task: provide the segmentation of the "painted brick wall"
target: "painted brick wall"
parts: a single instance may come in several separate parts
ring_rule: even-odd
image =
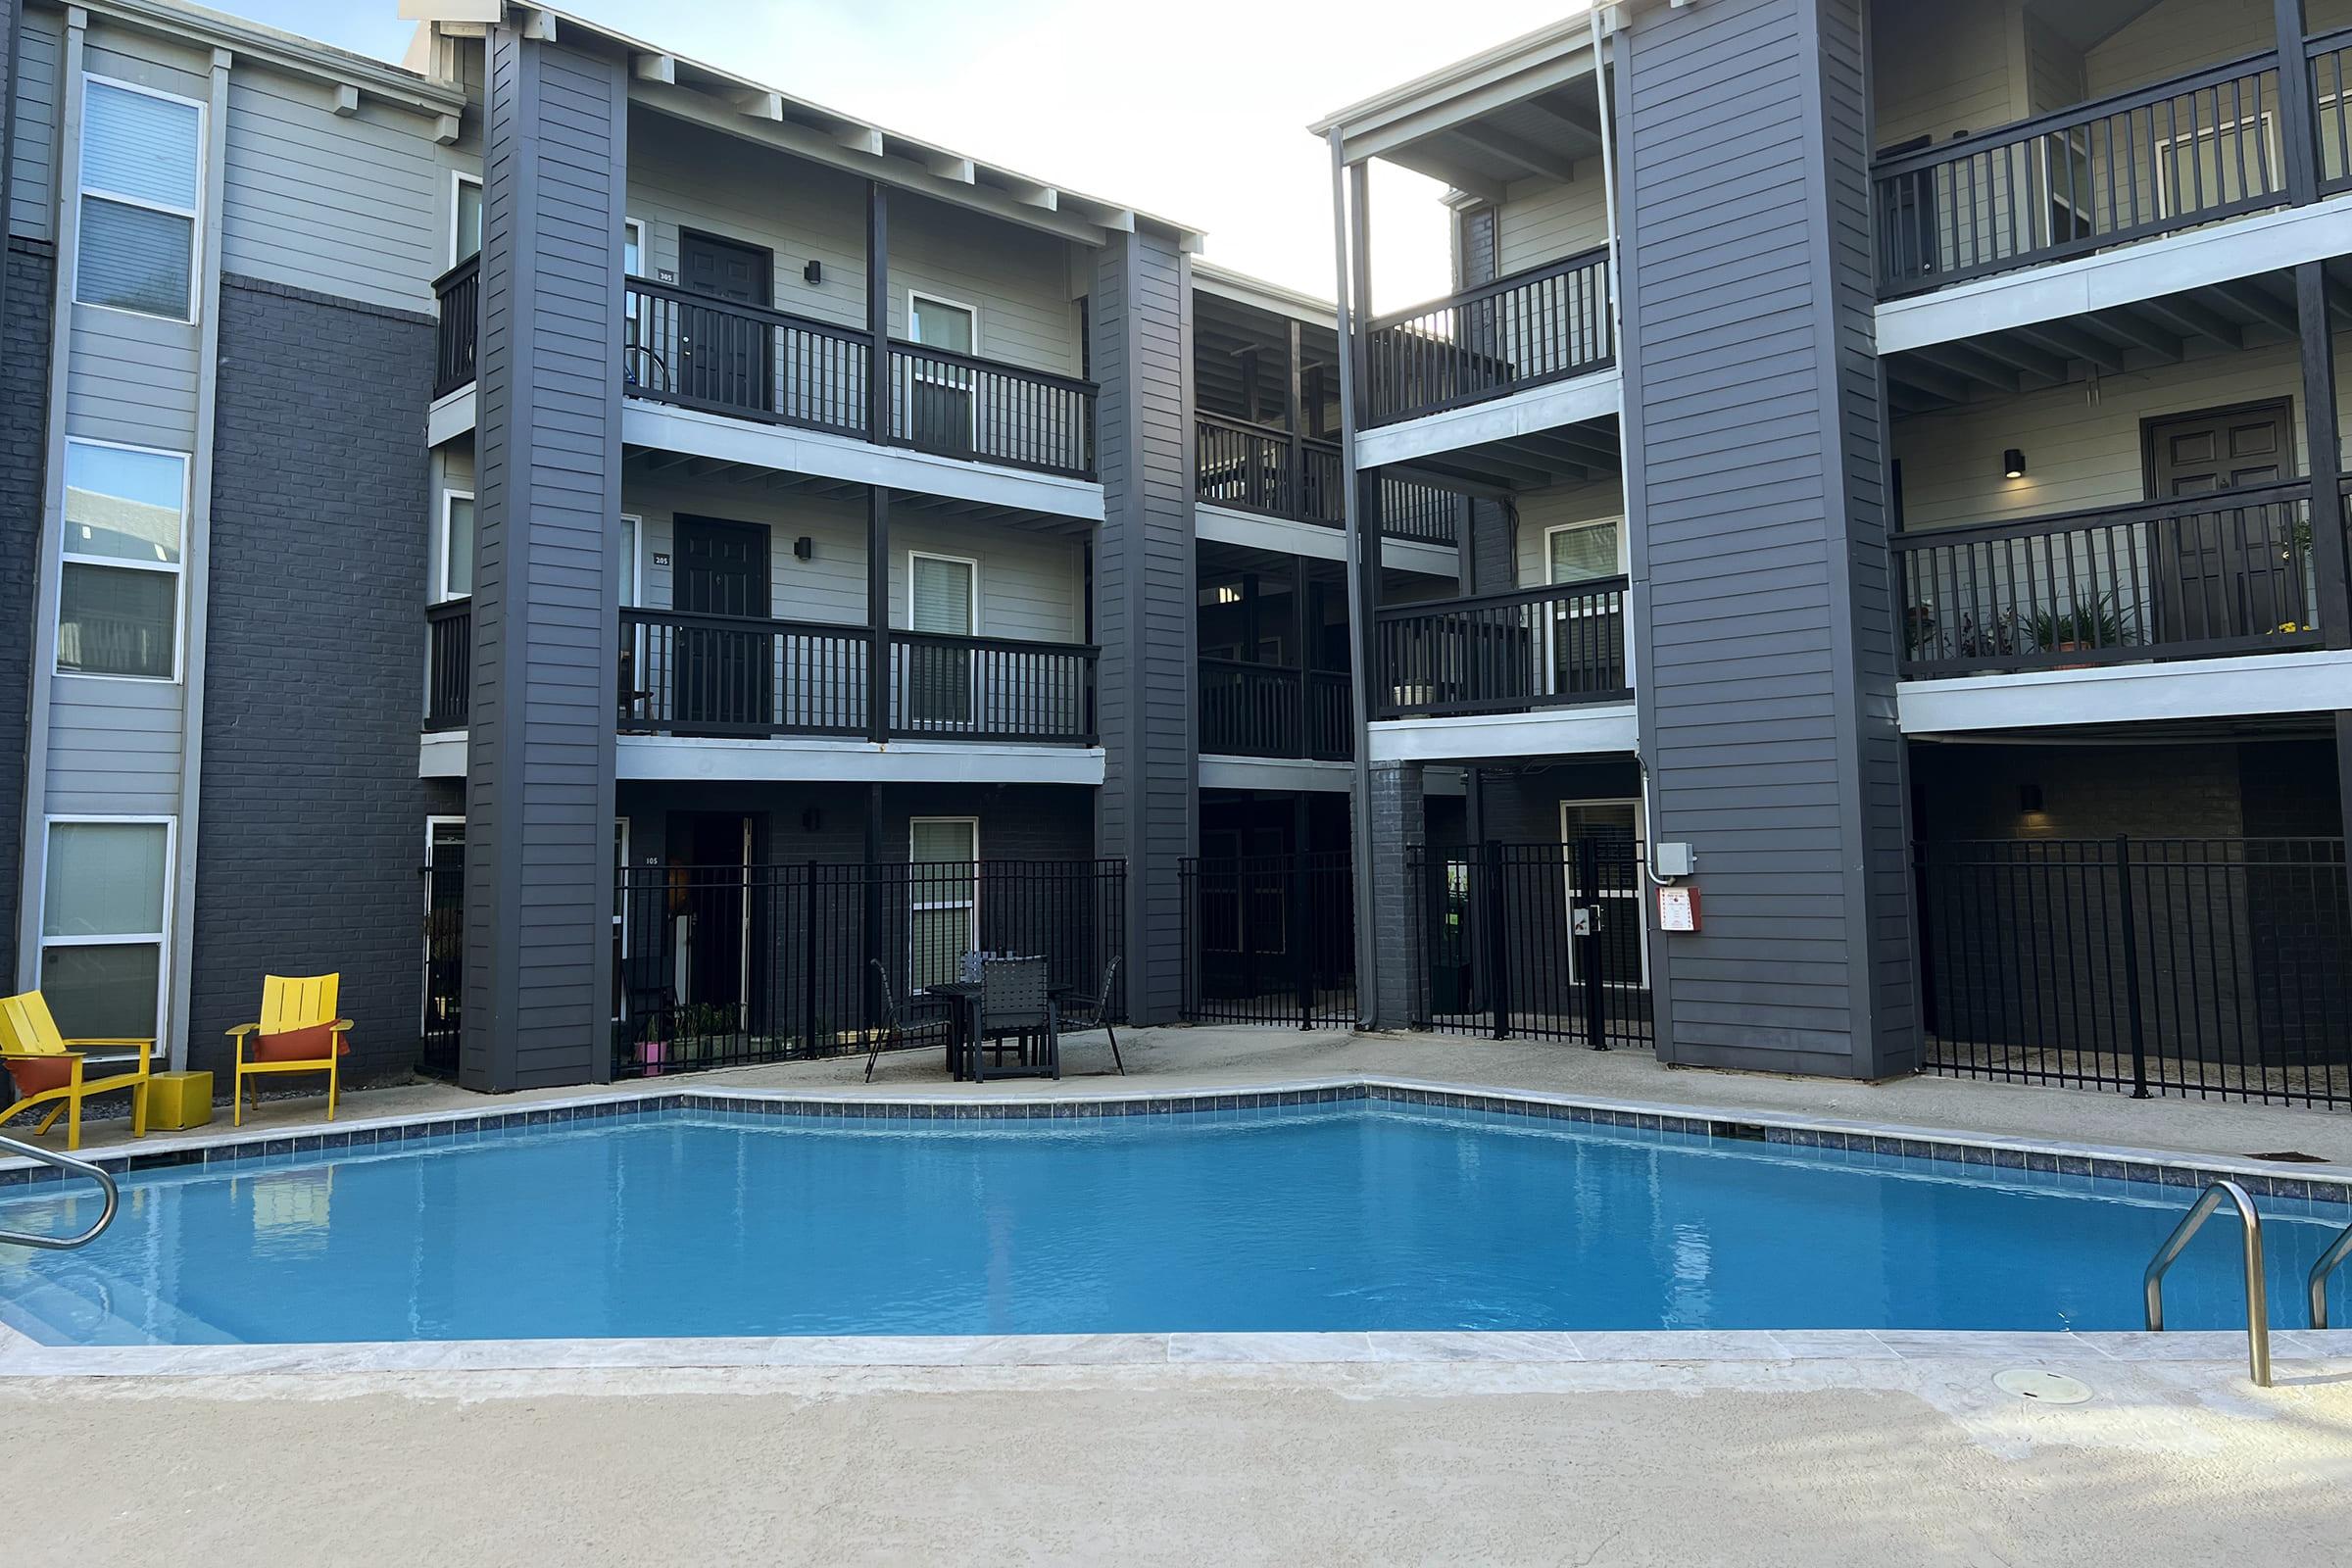
[[[1414,929],[1411,881],[1407,867],[1407,847],[1427,843],[1422,768],[1417,764],[1374,763],[1369,770],[1368,810],[1370,831],[1366,837],[1373,887],[1371,904],[1375,931],[1406,934]],[[1408,1027],[1412,1009],[1412,968],[1395,945],[1383,945],[1391,960],[1377,964],[1374,982],[1375,994],[1365,1011],[1373,1027],[1391,1029]]]
[[[31,629],[42,503],[54,253],[43,241],[10,240],[6,251],[8,309],[0,335],[0,980],[14,980],[29,698]]]
[[[231,275],[222,280],[189,1064],[219,1070],[228,1057],[221,1031],[255,1015],[263,973],[342,973],[341,1011],[355,1020],[350,1075],[360,1080],[400,1076],[415,1061],[422,984],[417,951],[426,787],[416,775],[424,643],[422,618],[427,468],[421,422],[432,374],[433,329],[428,319]]]

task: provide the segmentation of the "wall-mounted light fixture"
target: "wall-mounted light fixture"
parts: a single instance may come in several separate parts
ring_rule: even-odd
[[[811,561],[813,554],[813,541],[811,536],[800,536],[794,540],[793,551],[795,559],[802,562]]]
[[[2019,808],[2021,813],[2030,815],[2040,814],[2044,808],[2042,789],[2037,783],[2024,783],[2019,786]]]
[[[2022,449],[2011,448],[2004,451],[2003,458],[2003,471],[2006,478],[2015,479],[2024,477],[2027,471],[2025,456]]]
[[[818,831],[821,825],[821,814],[819,808],[813,806],[805,808],[801,817],[801,824],[804,831],[811,833]]]
[[[808,262],[804,270],[805,281],[812,285],[821,284],[823,280],[822,267],[820,260],[812,259]]]

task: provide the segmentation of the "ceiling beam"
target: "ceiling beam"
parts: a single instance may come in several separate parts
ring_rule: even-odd
[[[778,92],[751,89],[728,94],[728,101],[741,113],[754,119],[776,123],[783,122],[782,95]]]
[[[1572,182],[1575,176],[1572,159],[1507,132],[1474,123],[1456,127],[1452,133],[1455,138],[1491,154],[1521,165],[1534,173],[1563,183]]]
[[[676,58],[667,54],[646,53],[634,53],[629,56],[631,75],[635,80],[664,84],[674,84],[676,80]]]
[[[2119,372],[2126,368],[2124,350],[2108,341],[2064,321],[2044,321],[2014,328],[2018,335],[2070,359],[2083,361],[2104,371]]]
[[[2022,376],[2015,370],[1956,341],[1912,351],[1911,359],[2011,395],[2022,391]]]
[[[2243,328],[2201,303],[2182,295],[2173,295],[2136,302],[2135,309],[2146,313],[2191,336],[2202,337],[2231,349],[2243,348]]]
[[[2084,318],[2090,326],[2130,342],[2169,362],[2179,362],[2184,356],[2184,344],[2181,338],[2172,335],[2126,307]]]
[[[1993,361],[2054,383],[2062,383],[2068,378],[2065,360],[2016,342],[2001,333],[1991,333],[1961,345]]]
[[[1961,404],[1968,400],[1970,389],[1967,379],[1943,372],[1920,361],[1916,355],[1904,353],[1887,361],[1887,376],[1890,384],[1900,384],[1945,404]]]
[[[2278,299],[2257,283],[2246,279],[2220,282],[2214,286],[2224,298],[2264,323],[2291,337],[2298,335],[2299,327],[2293,306]]]

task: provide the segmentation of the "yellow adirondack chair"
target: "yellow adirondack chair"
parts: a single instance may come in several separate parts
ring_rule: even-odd
[[[260,1021],[231,1028],[226,1034],[235,1042],[235,1099],[231,1125],[241,1125],[245,1083],[249,1076],[294,1072],[325,1072],[327,1076],[327,1119],[333,1120],[339,1086],[339,1058],[347,1053],[352,1020],[336,1016],[340,973],[310,977],[266,976]],[[259,1038],[322,1027],[331,1030],[331,1043],[324,1055],[262,1060]]]
[[[58,1102],[34,1129],[35,1136],[46,1134],[62,1112],[68,1116],[68,1150],[78,1151],[82,1102],[89,1096],[128,1089],[132,1100],[133,1137],[144,1137],[152,1038],[62,1038],[42,994],[37,990],[0,1000],[0,1067],[31,1067],[39,1080],[62,1080],[22,1097],[0,1113],[1,1124],[23,1110],[48,1102]],[[136,1068],[94,1079],[84,1077],[83,1052],[91,1050],[125,1050],[136,1048]]]

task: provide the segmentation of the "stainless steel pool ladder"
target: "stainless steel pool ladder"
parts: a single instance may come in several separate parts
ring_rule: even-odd
[[[96,1221],[80,1234],[70,1237],[56,1237],[0,1230],[0,1244],[59,1250],[76,1249],[96,1240],[114,1220],[119,1206],[119,1191],[116,1181],[107,1171],[94,1164],[0,1135],[0,1151],[21,1155],[69,1173],[88,1176],[100,1185],[104,1198],[103,1208]]]
[[[2161,1288],[2163,1277],[2209,1216],[2227,1200],[2236,1207],[2242,1222],[2250,1377],[2258,1388],[2272,1385],[2261,1219],[2251,1197],[2237,1182],[2220,1178],[2209,1184],[2149,1262],[2143,1278],[2146,1322],[2149,1332],[2161,1332],[2164,1326]]]
[[[2328,1329],[2326,1289],[2328,1276],[2352,1255],[2352,1225],[2347,1225],[2334,1239],[2315,1262],[2308,1276],[2307,1287],[2311,1325],[2315,1329]]]

